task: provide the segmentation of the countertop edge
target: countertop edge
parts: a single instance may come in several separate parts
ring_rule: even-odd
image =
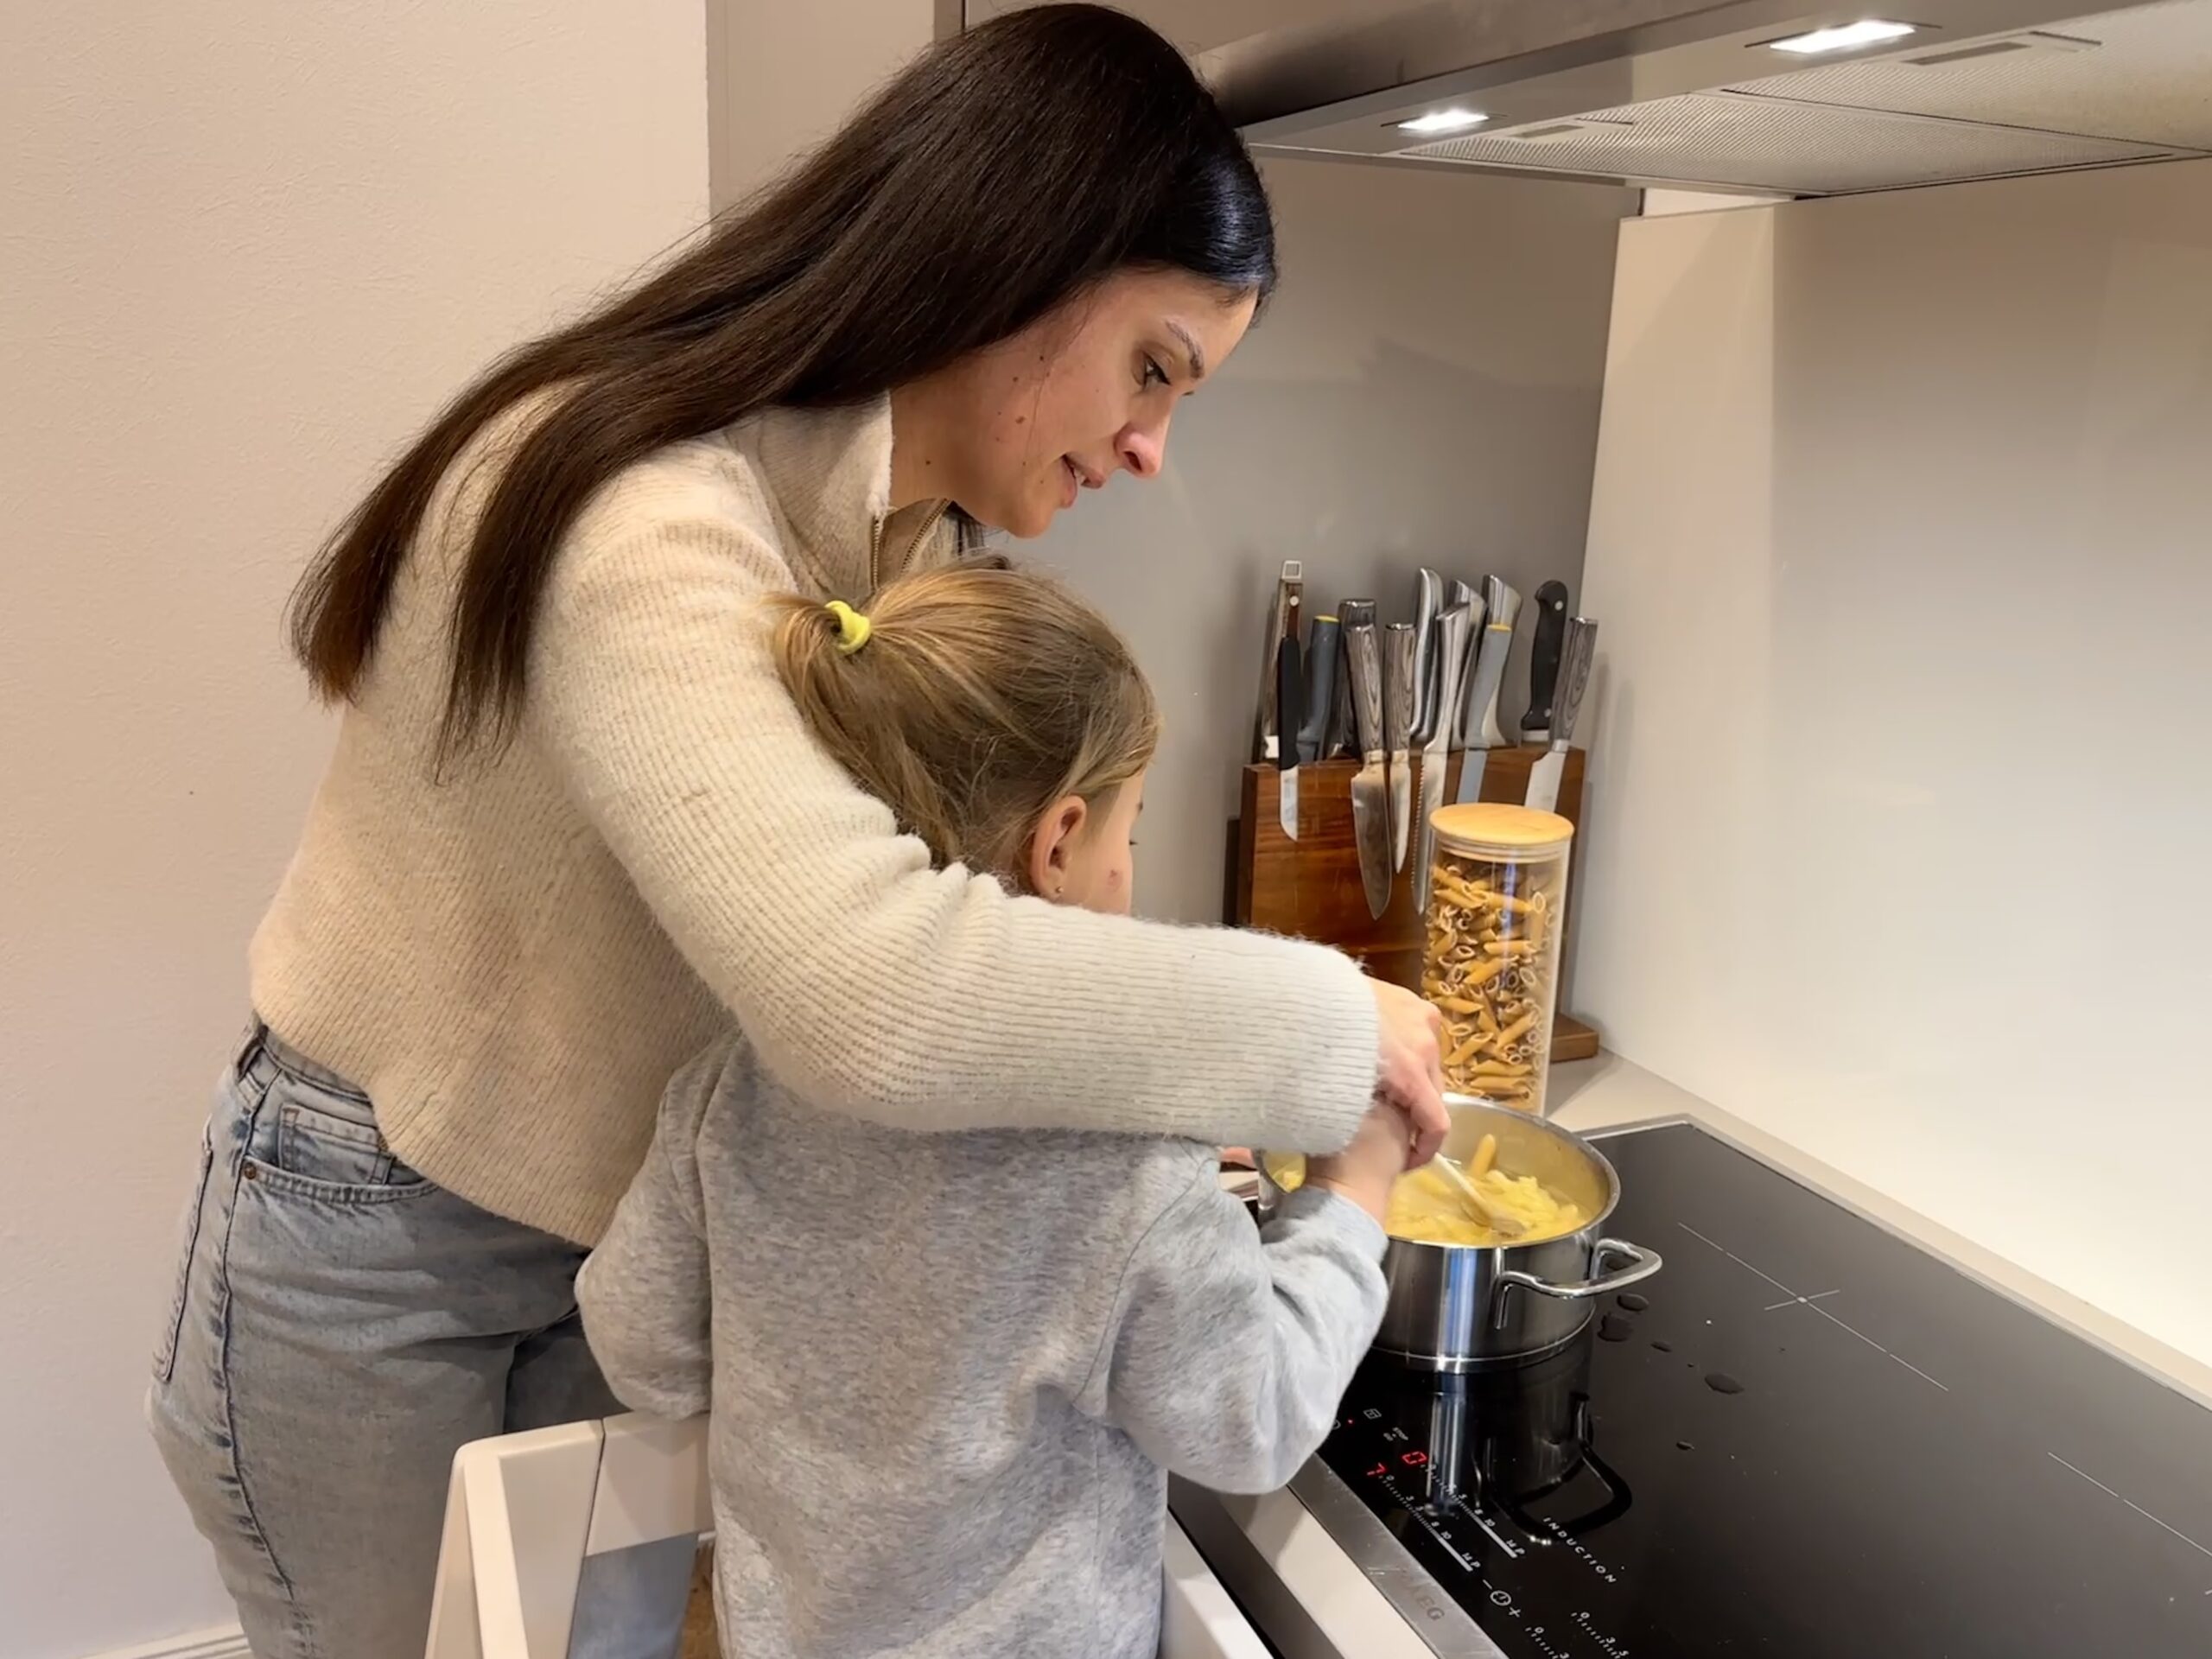
[[[1562,1127],[1586,1135],[1675,1120],[1692,1122],[1803,1185],[1935,1255],[1999,1294],[2044,1315],[2207,1408],[2212,1408],[2212,1366],[2167,1344],[1734,1115],[1609,1052],[1593,1060],[1561,1064],[1551,1071],[1548,1116]]]

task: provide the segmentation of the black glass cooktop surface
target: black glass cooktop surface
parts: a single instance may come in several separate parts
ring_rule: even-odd
[[[1503,1374],[1440,1380],[1372,1362],[1352,1386],[1323,1460],[1512,1659],[1673,1659],[1673,1656],[1777,1655],[1795,1659],[2141,1659],[2212,1656],[2212,1412],[1695,1128],[1678,1125],[1605,1139],[1626,1195],[1605,1231],[1662,1251],[1662,1272],[1602,1306],[1602,1318],[1567,1351]]]

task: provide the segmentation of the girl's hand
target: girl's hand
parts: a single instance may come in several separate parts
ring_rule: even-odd
[[[1380,1224],[1384,1223],[1390,1192],[1398,1176],[1407,1168],[1412,1141],[1408,1121],[1396,1107],[1378,1099],[1370,1109],[1351,1143],[1339,1154],[1308,1159],[1308,1183],[1332,1189],[1358,1205]]]
[[[1402,988],[1377,980],[1370,980],[1380,1020],[1376,1091],[1380,1099],[1402,1111],[1411,1131],[1411,1154],[1406,1167],[1417,1167],[1429,1160],[1441,1147],[1451,1122],[1442,1096],[1441,1014],[1421,997]]]

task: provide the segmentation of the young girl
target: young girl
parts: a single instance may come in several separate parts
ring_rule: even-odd
[[[734,1033],[671,1083],[646,1163],[578,1284],[588,1336],[614,1391],[633,1408],[677,1418],[711,1411],[719,1622],[727,1652],[749,1659],[871,1654],[1103,1657],[1156,1651],[1166,1471],[1226,1491],[1272,1491],[1317,1448],[1382,1311],[1382,1210],[1409,1146],[1406,1120],[1381,1106],[1262,1233],[1220,1186],[1211,1147],[1077,1130],[913,1134],[820,1110],[785,1090]],[[779,671],[823,746],[929,847],[950,882],[963,864],[1050,903],[1119,914],[1129,907],[1133,830],[1159,728],[1153,696],[1124,644],[1099,616],[1041,577],[974,563],[893,581],[863,610],[781,600],[773,639]],[[974,1023],[1020,1027],[1027,1010],[1014,1001],[967,1011]],[[924,982],[872,988],[886,1003],[938,995]],[[897,1063],[926,1070],[947,1058],[916,1051]]]

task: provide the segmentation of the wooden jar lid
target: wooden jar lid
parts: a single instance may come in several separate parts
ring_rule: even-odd
[[[1467,803],[1440,808],[1431,818],[1439,849],[1462,855],[1512,859],[1555,853],[1565,849],[1573,835],[1573,825],[1563,816],[1500,803]]]

